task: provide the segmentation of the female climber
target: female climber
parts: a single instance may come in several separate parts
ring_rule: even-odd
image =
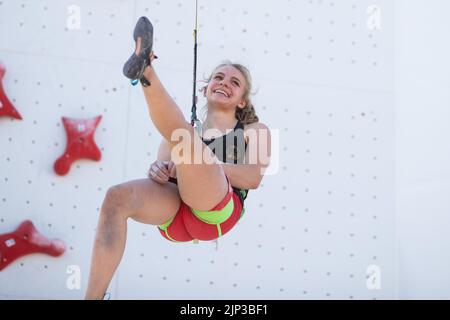
[[[268,127],[259,121],[250,99],[251,79],[248,71],[243,65],[226,62],[216,67],[201,90],[207,102],[206,117],[202,125],[201,134],[185,119],[183,113],[170,96],[159,79],[153,65],[156,58],[152,51],[153,27],[148,18],[140,17],[134,30],[135,51],[124,66],[124,75],[131,79],[137,79],[141,82],[151,120],[162,136],[157,158],[148,171],[148,178],[126,182],[109,188],[101,208],[93,249],[86,299],[102,299],[125,250],[128,217],[145,224],[155,225],[163,237],[170,241],[181,242],[200,240],[214,240],[231,230],[244,213],[244,201],[249,190],[258,188],[268,164],[261,156],[259,151],[264,149],[270,159],[270,133]]]

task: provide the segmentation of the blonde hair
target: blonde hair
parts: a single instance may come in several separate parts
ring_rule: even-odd
[[[220,68],[226,66],[231,66],[238,70],[244,76],[245,82],[244,99],[247,105],[243,108],[236,107],[235,117],[244,124],[248,124],[258,122],[259,120],[252,102],[250,96],[252,93],[252,79],[248,68],[241,64],[237,63],[233,63],[230,61],[225,61],[217,66],[210,75],[210,76],[203,81],[206,82],[206,86],[203,87],[199,90],[205,93],[208,84],[209,84],[215,71]]]

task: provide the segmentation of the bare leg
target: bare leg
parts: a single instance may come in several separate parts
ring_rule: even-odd
[[[125,248],[127,229],[127,218],[122,210],[117,206],[115,192],[113,191],[108,193],[102,206],[98,223],[92,256],[91,266],[88,287],[85,298],[88,299],[102,299],[121,259]]]
[[[185,119],[183,114],[180,109],[161,83],[153,67],[147,67],[143,75],[150,81],[151,85],[148,87],[141,87],[143,88],[148,107],[149,114],[153,122],[160,133],[167,141],[171,142],[171,136],[173,131],[180,128],[191,130],[192,128],[189,122]]]
[[[185,119],[183,114],[180,109],[169,95],[160,81],[153,67],[147,67],[143,75],[150,81],[151,86],[143,88],[151,119],[162,136],[174,146],[179,142],[171,140],[172,132],[177,129],[184,129],[191,137],[191,148],[184,149],[183,152],[190,152],[192,160],[194,157],[194,153],[199,151],[193,149],[194,140],[200,145],[202,145],[202,155],[206,154],[208,158],[213,159],[215,156],[208,146],[202,143],[201,139],[190,124]],[[219,163],[208,164],[204,163],[201,164],[177,164],[177,174],[179,190],[181,197],[186,204],[193,208],[200,210],[208,210],[212,208],[223,199],[227,192],[227,183],[224,171]]]
[[[148,224],[159,225],[164,223],[173,217],[176,213],[180,205],[181,201],[178,191],[177,186],[170,183],[162,185],[150,179],[141,179],[132,181],[113,187],[108,191],[101,209],[92,256],[91,266],[88,287],[85,297],[87,299],[102,299],[117,268],[123,255],[125,247],[127,231],[127,219],[131,217],[137,221]]]

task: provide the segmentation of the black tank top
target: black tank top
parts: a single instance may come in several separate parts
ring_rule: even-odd
[[[238,120],[236,125],[234,129],[228,133],[224,135],[217,138],[210,139],[206,139],[202,137],[202,141],[212,150],[218,159],[224,163],[239,164],[244,164],[245,152],[246,152],[247,144],[245,140],[244,131],[244,125]],[[239,196],[242,202],[246,199],[248,193],[248,189],[241,189],[234,187],[232,188]]]
[[[226,134],[217,138],[210,139],[206,139],[202,137],[202,141],[211,149],[218,159],[224,163],[240,164],[244,164],[244,161],[247,145],[244,134],[244,126],[239,120],[233,130]],[[234,187],[232,187],[239,197],[242,203],[243,204],[248,194],[248,189],[241,189]],[[169,182],[177,184],[177,178],[169,178]]]

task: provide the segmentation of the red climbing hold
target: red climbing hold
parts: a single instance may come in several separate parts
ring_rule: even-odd
[[[4,90],[3,85],[3,78],[6,72],[6,70],[4,66],[0,63],[0,117],[4,116],[8,116],[17,119],[21,120],[22,118],[18,111],[15,108],[9,100]]]
[[[15,260],[23,256],[34,253],[44,253],[55,257],[61,255],[65,250],[65,245],[63,241],[59,240],[50,240],[38,232],[32,222],[26,219],[14,232],[11,233],[0,235],[0,271]]]
[[[64,117],[62,118],[67,136],[67,145],[64,153],[54,164],[54,169],[57,174],[64,175],[68,173],[73,162],[83,158],[99,161],[101,158],[101,153],[94,140],[95,131],[101,119],[101,115],[91,119],[71,119]]]

